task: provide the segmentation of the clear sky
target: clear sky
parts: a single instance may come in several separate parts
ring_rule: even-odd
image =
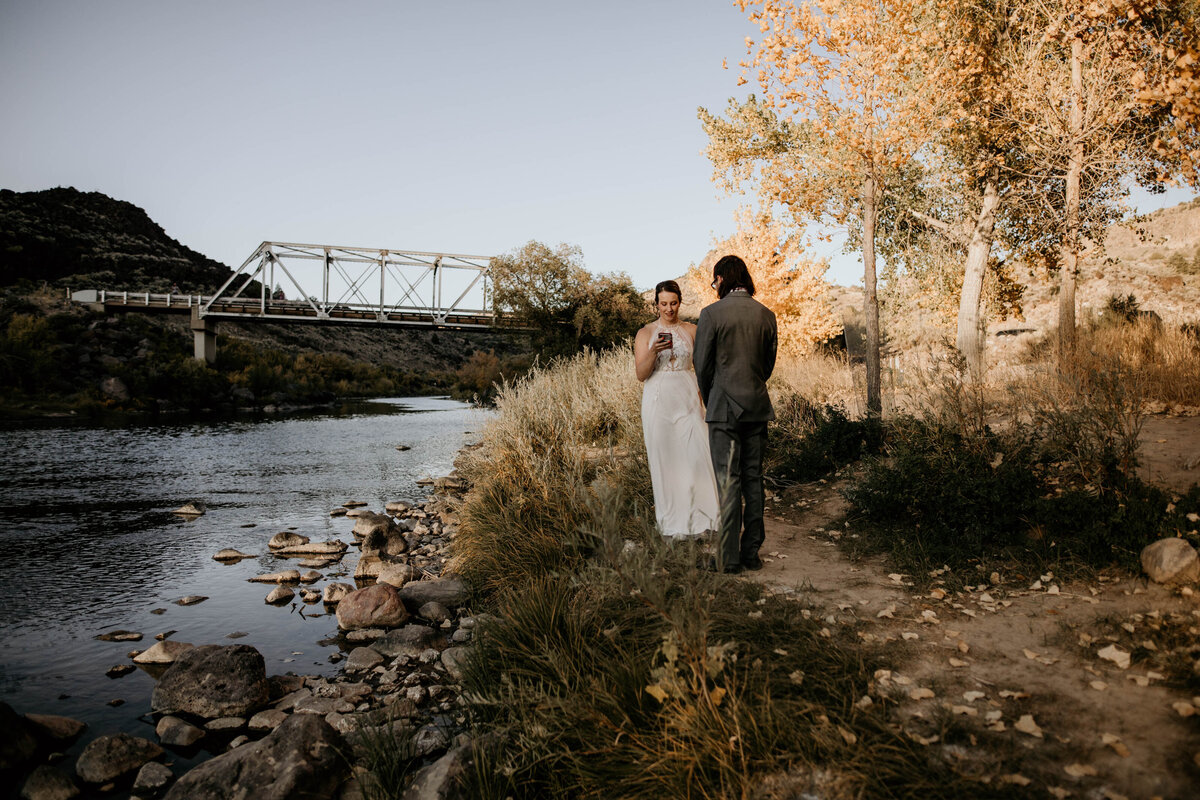
[[[641,289],[679,274],[706,254],[715,236],[732,234],[735,203],[713,186],[696,107],[719,111],[734,94],[745,37],[757,32],[729,0],[451,0],[447,2],[270,0],[0,0],[0,187],[23,191],[68,185],[136,203],[181,243],[236,268],[265,240],[494,255],[534,240],[579,245],[592,272],[626,271]],[[861,266],[832,243],[816,254],[831,258],[830,280],[844,284],[861,283]],[[1152,207],[1189,198],[1191,193],[1175,192]]]

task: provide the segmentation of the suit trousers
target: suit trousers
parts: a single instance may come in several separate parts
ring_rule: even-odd
[[[710,448],[718,489],[720,507],[717,565],[720,569],[738,564],[756,556],[765,539],[764,520],[765,499],[762,462],[767,439],[767,422],[708,422]]]

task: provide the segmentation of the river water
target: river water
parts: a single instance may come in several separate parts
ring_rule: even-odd
[[[420,501],[428,494],[416,481],[449,473],[456,452],[484,425],[486,412],[443,398],[402,398],[354,404],[325,414],[249,420],[111,426],[48,425],[0,428],[0,699],[19,711],[65,715],[86,721],[90,727],[73,751],[98,734],[123,731],[154,739],[149,699],[155,680],[141,669],[116,679],[105,676],[110,666],[130,663],[128,651],[153,646],[156,634],[172,631],[171,639],[196,644],[250,644],[264,654],[268,674],[334,674],[336,620],[321,604],[269,606],[263,600],[273,585],[247,582],[250,576],[296,566],[269,554],[267,542],[277,532],[292,529],[316,541],[337,538],[351,544],[352,519],[330,517],[330,509],[357,499],[379,512],[389,500]],[[341,565],[325,569],[316,589],[335,579],[351,583],[357,552],[352,547]],[[259,556],[230,565],[213,561],[212,555],[226,546]],[[141,642],[105,642],[94,637],[117,628],[143,633]],[[190,500],[203,500],[209,511],[189,520],[170,512]],[[209,597],[197,605],[181,606],[172,602],[189,594]]]

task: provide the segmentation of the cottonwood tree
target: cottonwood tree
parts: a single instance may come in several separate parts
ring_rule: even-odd
[[[867,406],[870,413],[881,413],[880,352],[875,235],[880,197],[890,178],[929,140],[939,124],[941,103],[928,64],[917,63],[913,43],[923,39],[916,12],[920,0],[738,0],[738,5],[761,30],[758,42],[748,37],[741,84],[752,71],[762,94],[740,104],[732,100],[723,119],[700,108],[700,117],[709,136],[708,155],[714,166],[714,179],[728,190],[739,191],[751,183],[764,206],[783,205],[798,226],[811,222],[845,225],[854,218],[859,224],[864,275],[867,352]]]
[[[583,266],[583,254],[578,246],[561,244],[554,248],[537,241],[531,241],[521,247],[491,260],[489,276],[494,308],[511,313],[534,332],[534,344],[545,357],[566,355],[586,346],[598,349],[614,345],[635,334],[649,315],[645,303],[626,274],[593,275]]]
[[[803,238],[798,231],[788,229],[765,211],[742,208],[737,215],[738,226],[735,235],[714,244],[714,255],[737,254],[750,266],[756,289],[756,298],[776,313],[779,347],[782,352],[798,355],[811,352],[816,346],[842,333],[842,325],[835,315],[828,297],[828,284],[824,277],[829,265],[825,260],[809,258],[805,253]],[[685,277],[685,293],[690,297],[705,298],[704,306],[717,298],[711,287],[711,264],[707,261],[692,266]]]
[[[1045,261],[1059,272],[1057,353],[1060,365],[1069,365],[1074,356],[1076,287],[1079,264],[1087,246],[1101,248],[1106,227],[1124,214],[1129,178],[1160,189],[1162,181],[1181,176],[1196,184],[1196,117],[1189,123],[1177,113],[1187,111],[1191,88],[1178,97],[1170,96],[1173,75],[1189,74],[1191,56],[1181,46],[1195,30],[1196,2],[1187,0],[1031,0],[1018,18],[1029,46],[1010,51],[1006,71],[1013,90],[1007,121],[1020,129],[1026,158],[1022,166],[1030,191],[1026,197],[1030,230],[1041,230]],[[1135,92],[1135,88],[1157,86],[1162,95]]]

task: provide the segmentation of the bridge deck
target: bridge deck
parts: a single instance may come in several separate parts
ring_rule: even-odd
[[[469,329],[497,328],[518,329],[523,327],[508,314],[481,310],[461,309],[438,313],[425,308],[409,307],[392,308],[380,313],[379,307],[357,304],[341,304],[322,309],[304,301],[242,298],[232,299],[190,294],[169,294],[138,292],[116,292],[101,290],[84,290],[71,293],[73,301],[105,310],[198,314],[209,320],[265,321],[282,323],[369,324],[416,328]]]

